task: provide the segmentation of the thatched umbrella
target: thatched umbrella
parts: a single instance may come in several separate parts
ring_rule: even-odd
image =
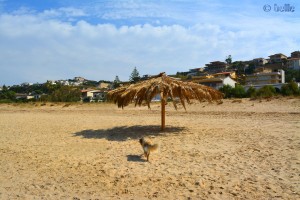
[[[217,101],[223,98],[223,94],[216,90],[210,87],[190,82],[184,82],[168,76],[164,73],[160,73],[159,75],[155,76],[150,79],[126,86],[124,86],[108,92],[108,100],[114,101],[118,106],[123,108],[133,102],[137,105],[141,106],[143,102],[147,103],[147,104],[150,109],[150,104],[152,99],[159,93],[161,97],[161,130],[163,131],[165,127],[165,104],[168,97],[170,97],[176,110],[177,110],[176,98],[177,100],[178,98],[186,111],[185,101],[190,104],[192,99],[195,99],[201,101]]]

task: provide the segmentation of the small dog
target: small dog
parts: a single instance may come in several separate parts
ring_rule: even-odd
[[[143,137],[144,138],[139,139],[139,141],[144,151],[144,154],[147,159],[148,162],[149,160],[150,152],[156,151],[158,148],[158,144],[152,144],[152,142],[148,140],[147,140]]]

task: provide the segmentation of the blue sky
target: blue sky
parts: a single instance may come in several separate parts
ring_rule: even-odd
[[[157,74],[164,71],[168,74],[173,74],[179,71],[187,71],[192,68],[201,67],[210,62],[218,60],[224,61],[227,55],[232,55],[233,61],[240,60],[249,60],[259,57],[266,57],[275,53],[283,53],[289,56],[292,51],[300,50],[300,1],[249,1],[233,1],[211,0],[204,1],[188,0],[163,0],[159,1],[147,0],[130,0],[126,1],[114,0],[30,0],[0,0],[0,85],[8,85],[19,84],[23,82],[40,83],[50,80],[68,79],[77,76],[81,76],[93,80],[113,80],[117,74],[122,81],[128,80],[133,68],[137,67],[141,75],[146,74]],[[275,12],[275,7],[286,5],[294,6],[294,12]],[[264,11],[264,5],[272,9],[268,12]]]

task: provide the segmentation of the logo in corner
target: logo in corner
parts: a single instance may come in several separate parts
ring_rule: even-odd
[[[271,6],[267,4],[263,6],[263,10],[266,12],[269,12],[271,10]]]

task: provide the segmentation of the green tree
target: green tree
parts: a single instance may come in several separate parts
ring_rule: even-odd
[[[11,90],[17,93],[28,93],[26,94],[30,93],[39,94],[46,93],[48,92],[48,88],[47,90],[46,87],[41,84],[37,84],[39,83],[31,85],[26,85],[18,86],[20,85],[10,87],[10,91]]]
[[[59,83],[54,84],[51,82],[47,81],[43,86],[42,89],[46,94],[50,94],[61,87],[63,86]]]
[[[3,91],[4,91],[8,90],[7,86],[5,85],[3,85],[2,90]]]
[[[28,93],[28,86],[26,85],[22,86],[18,85],[14,86],[12,86],[11,85],[10,90],[15,92],[18,93]]]
[[[37,95],[43,94],[43,91],[38,89],[33,91],[34,94],[39,94]]]
[[[121,82],[118,76],[116,76],[114,81],[113,82],[113,88],[118,88],[119,87]]]
[[[225,60],[228,65],[230,65],[232,63],[232,59],[231,55],[228,55]]]
[[[300,82],[300,70],[288,69],[286,69],[285,72],[285,78],[286,82],[288,82],[295,81]]]
[[[48,101],[59,102],[75,102],[80,101],[81,95],[81,91],[77,88],[69,86],[62,86],[58,89],[57,89],[51,93],[52,94],[48,96]]]
[[[7,90],[8,91],[4,91],[0,93],[0,99],[4,99],[15,100],[16,97],[15,92]]]
[[[245,70],[245,74],[253,74],[254,73],[255,67],[254,63],[250,63],[249,65]]]
[[[0,99],[5,100],[14,101],[16,97],[16,93],[15,92],[10,90],[9,90],[4,84],[1,92],[0,90]],[[3,102],[5,102],[4,100]]]
[[[96,81],[88,80],[86,81],[82,84],[82,85],[86,87],[96,87],[100,84]]]
[[[287,63],[288,60],[285,58],[284,59],[283,57],[282,62],[284,66],[285,67]]]
[[[132,72],[130,76],[129,80],[131,83],[135,83],[139,81],[141,78],[140,78],[138,70],[135,68],[137,67],[135,67]]]
[[[237,68],[236,66],[237,71],[237,75],[240,75],[245,74],[245,64],[242,62],[240,60],[237,64]]]

